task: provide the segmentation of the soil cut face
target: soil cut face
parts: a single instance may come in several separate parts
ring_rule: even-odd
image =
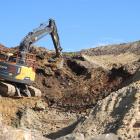
[[[62,69],[54,69],[50,66],[51,67],[45,67],[42,69],[37,69],[37,72],[36,81],[33,86],[39,87],[42,92],[48,103],[50,105],[66,110],[81,111],[87,108],[89,108],[95,105],[97,101],[102,99],[107,96],[110,92],[115,91],[122,87],[126,82],[132,78],[134,73],[133,74],[129,71],[123,66],[116,67],[112,67],[112,69],[108,70],[104,69],[103,67],[97,66],[96,67],[91,63],[85,60],[75,59],[74,58],[65,56],[64,59],[64,65]]]

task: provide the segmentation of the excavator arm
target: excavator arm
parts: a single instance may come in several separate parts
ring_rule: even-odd
[[[36,42],[48,34],[50,34],[53,42],[56,53],[56,57],[62,56],[61,55],[61,53],[62,49],[60,43],[58,34],[56,25],[54,20],[53,19],[49,19],[49,23],[48,25],[46,24],[41,24],[39,27],[35,29],[31,32],[30,31],[21,42],[19,46],[19,52],[23,53],[30,52],[31,46]]]

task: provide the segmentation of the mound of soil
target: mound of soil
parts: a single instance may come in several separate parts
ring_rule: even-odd
[[[132,78],[136,71],[138,67],[138,65],[132,74],[129,70],[125,67],[121,65],[118,67],[113,67],[109,70],[105,70],[104,68],[100,66],[96,67],[88,61],[79,59],[74,59],[73,57],[69,57],[67,56],[63,57],[63,68],[61,69],[53,68],[54,64],[49,65],[43,64],[44,63],[46,63],[46,56],[43,57],[45,58],[37,61],[40,65],[40,61],[42,62],[41,65],[43,65],[43,68],[38,67],[37,71],[36,82],[35,80],[34,86],[35,86],[41,90],[43,95],[46,99],[49,105],[52,106],[66,110],[76,110],[80,111],[93,106],[97,103],[98,100],[101,100],[108,95],[109,95],[110,92],[115,91],[124,86],[127,82],[127,81],[131,81]]]

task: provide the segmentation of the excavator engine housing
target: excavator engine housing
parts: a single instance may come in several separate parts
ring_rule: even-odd
[[[26,56],[24,62],[23,61],[21,62],[20,56],[19,54],[16,56],[13,55],[8,57],[9,56],[5,54],[5,60],[3,56],[3,60],[0,54],[0,78],[5,79],[7,81],[15,82],[18,83],[22,83],[30,85],[31,83],[35,81],[35,56],[32,54],[26,53]],[[4,54],[3,55],[4,57]]]

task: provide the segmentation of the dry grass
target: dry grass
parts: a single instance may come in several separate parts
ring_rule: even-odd
[[[2,120],[4,124],[5,124],[11,125],[11,121],[15,116],[16,118],[16,111],[17,113],[18,109],[28,107],[34,107],[36,102],[40,99],[34,98],[25,98],[15,99],[3,97],[1,98],[0,99],[0,113],[2,116],[3,120]]]
[[[124,65],[138,61],[140,58],[140,56],[132,53],[123,53],[125,54],[115,55],[107,55],[93,56],[83,55],[83,56],[85,59],[86,60],[98,66],[100,66],[106,69],[109,69],[113,67],[111,66],[117,65],[115,66],[120,65]]]

